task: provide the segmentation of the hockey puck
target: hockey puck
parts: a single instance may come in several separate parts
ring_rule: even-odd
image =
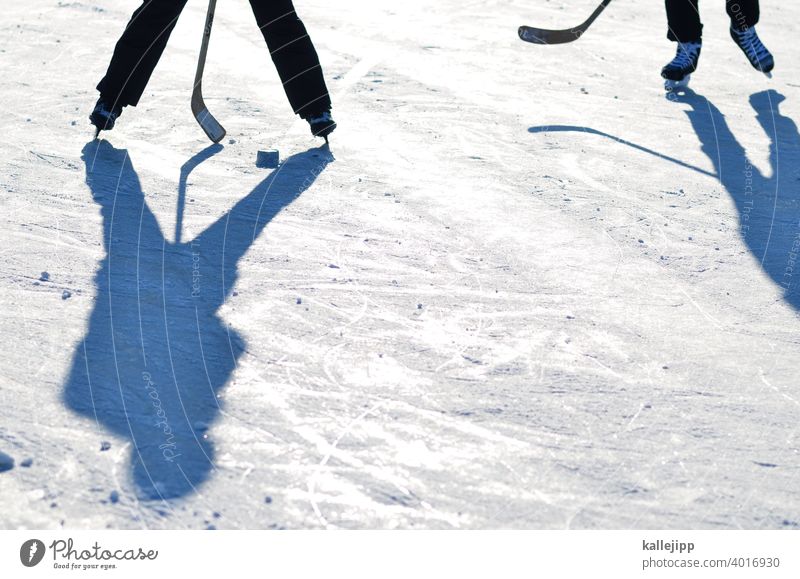
[[[279,165],[280,159],[278,150],[262,150],[257,152],[256,166],[259,168],[275,168]]]

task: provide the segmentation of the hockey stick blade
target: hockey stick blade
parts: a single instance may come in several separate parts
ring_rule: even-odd
[[[209,5],[207,15],[198,62],[191,102],[192,111],[195,118],[211,141],[218,144],[226,136],[226,131],[208,110],[204,102],[202,91],[202,81],[216,4],[216,0],[209,0]]]
[[[208,110],[202,98],[201,86],[198,83],[192,97],[191,107],[195,118],[210,140],[215,143],[219,143],[226,135],[226,131],[216,119]]]
[[[544,45],[569,43],[579,39],[599,16],[612,0],[603,0],[600,4],[585,22],[578,26],[570,29],[554,30],[544,29],[527,26],[521,26],[518,31],[520,38],[524,41],[536,44]]]

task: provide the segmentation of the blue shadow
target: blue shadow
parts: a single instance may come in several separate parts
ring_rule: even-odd
[[[769,151],[770,170],[767,175],[754,165],[743,146],[732,133],[725,117],[713,103],[688,88],[671,97],[674,101],[690,105],[686,113],[705,154],[714,166],[716,175],[733,200],[738,211],[741,237],[752,254],[772,281],[782,288],[785,300],[796,309],[800,309],[800,204],[800,135],[794,121],[781,113],[779,106],[786,98],[774,89],[753,94],[749,100],[760,126],[770,140]]]
[[[758,122],[770,140],[770,170],[768,176],[753,165],[744,148],[732,133],[724,116],[715,105],[689,88],[669,94],[669,100],[690,105],[687,116],[702,146],[702,150],[714,167],[714,171],[708,171],[613,135],[587,127],[565,125],[537,126],[527,129],[532,133],[577,132],[603,137],[687,169],[719,180],[733,200],[738,211],[742,239],[765,273],[783,290],[785,300],[796,309],[800,309],[800,210],[800,135],[794,121],[780,112],[779,106],[786,98],[773,90],[756,93],[750,97],[750,104],[756,113]]]
[[[333,159],[326,146],[291,156],[231,209],[192,241],[167,241],[145,199],[140,182],[127,151],[116,149],[106,141],[94,141],[84,146],[82,158],[86,166],[86,181],[102,212],[105,254],[95,278],[97,294],[85,337],[76,349],[63,393],[65,404],[76,413],[95,419],[98,425],[131,442],[130,474],[140,497],[144,499],[174,499],[194,492],[214,470],[214,445],[209,433],[221,407],[217,394],[229,380],[245,347],[242,337],[217,314],[233,289],[239,274],[238,263],[269,222],[308,188]],[[181,223],[187,176],[193,168],[222,149],[212,145],[189,160],[180,171],[178,228]]]

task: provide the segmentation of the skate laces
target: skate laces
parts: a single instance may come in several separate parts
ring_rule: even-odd
[[[688,68],[694,65],[694,62],[697,57],[697,54],[701,46],[699,43],[683,43],[678,46],[678,49],[676,55],[669,65],[682,69]]]
[[[770,54],[766,47],[760,40],[754,28],[749,28],[744,31],[734,31],[740,46],[745,52],[751,62],[760,63],[766,59]]]

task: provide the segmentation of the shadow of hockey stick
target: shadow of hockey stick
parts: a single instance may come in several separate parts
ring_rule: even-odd
[[[554,125],[552,126],[543,126],[531,127],[527,130],[531,133],[568,132],[580,132],[597,135],[611,139],[619,143],[652,155],[656,157],[673,163],[717,180],[719,179],[718,175],[677,159],[637,144],[615,136],[592,128],[566,125]]]
[[[188,178],[193,169],[222,150],[223,146],[218,144],[214,144],[207,147],[187,161],[180,169],[180,175],[178,191],[177,210],[175,229],[175,243],[181,243],[182,228]]]

